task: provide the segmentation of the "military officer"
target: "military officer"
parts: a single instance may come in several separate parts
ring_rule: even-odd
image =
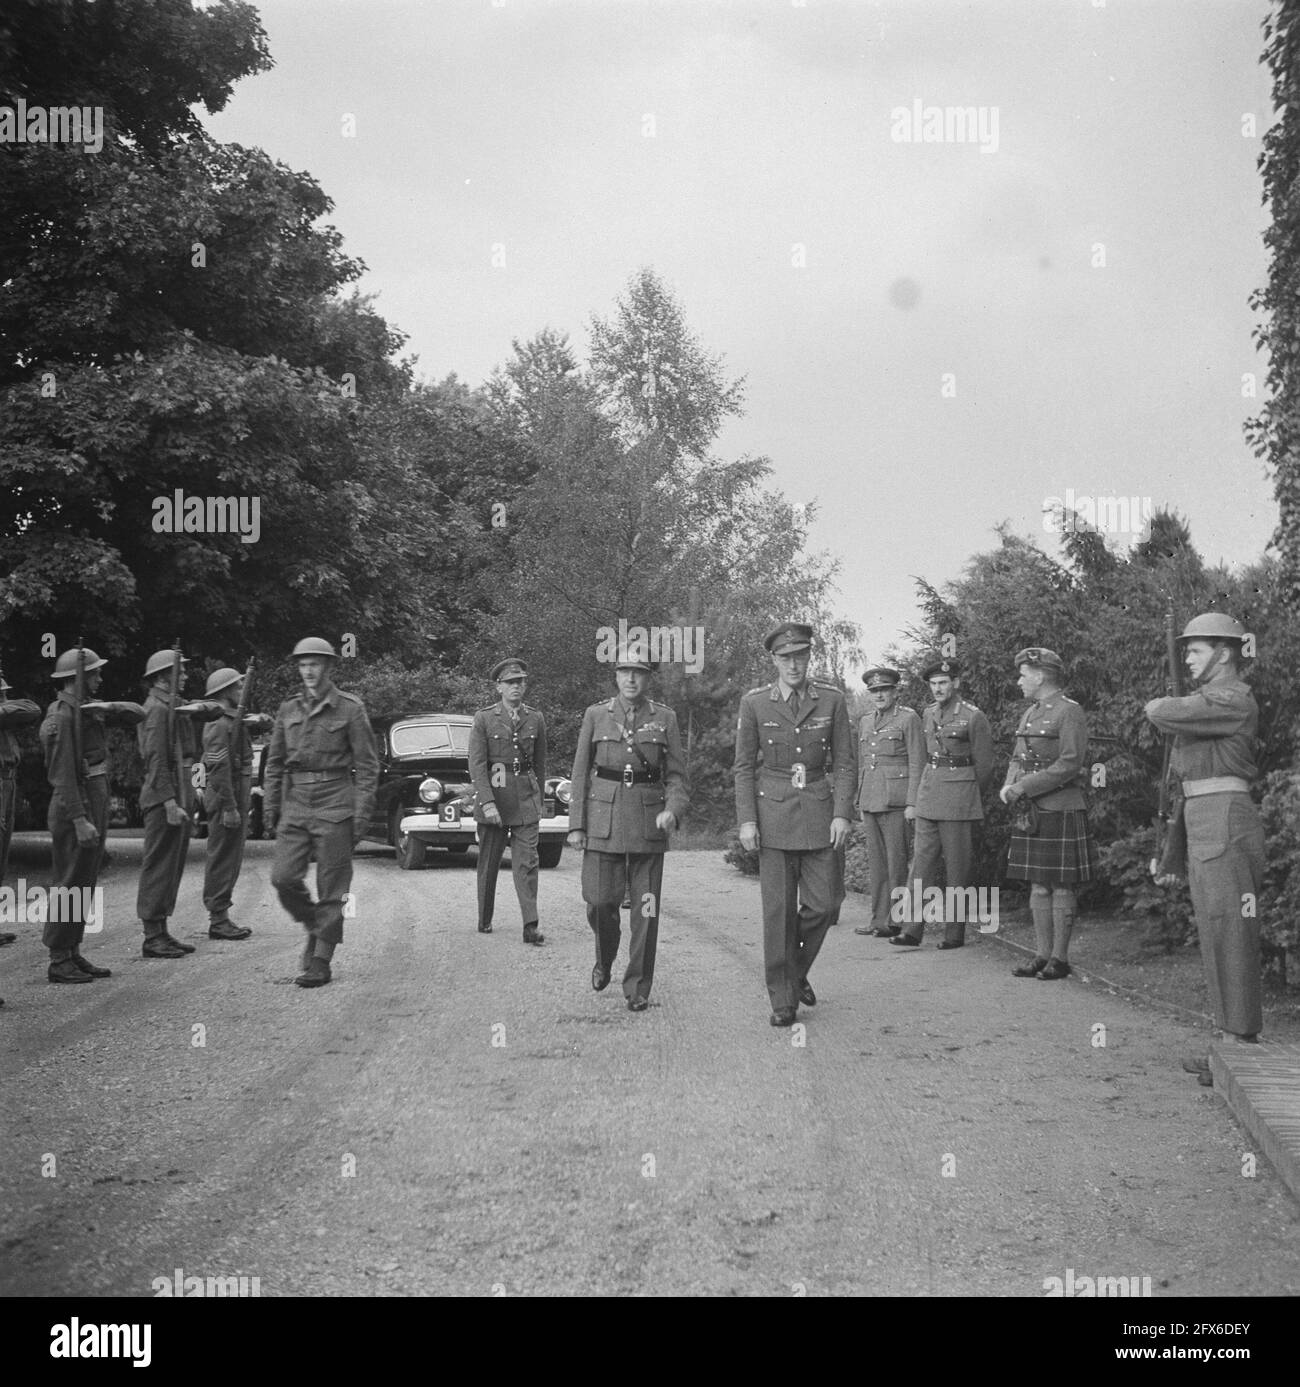
[[[476,713],[469,740],[469,769],[476,792],[479,847],[477,868],[478,932],[491,933],[497,875],[505,845],[510,844],[514,885],[521,909],[524,943],[539,945],[545,940],[538,928],[538,845],[547,749],[545,722],[540,712],[523,704],[528,666],[523,660],[513,656],[496,664],[491,672],[500,701]]]
[[[844,898],[841,851],[848,839],[857,776],[854,747],[844,694],[836,686],[807,678],[813,627],[787,621],[769,632],[764,641],[777,673],[777,681],[746,692],[740,702],[734,768],[739,837],[746,851],[759,851],[766,983],[772,1008],[772,1026],[793,1025],[799,1004],[816,1005],[808,974]]]
[[[917,795],[912,875],[920,891],[914,890],[912,899],[920,899],[943,863],[946,887],[950,890],[968,887],[973,866],[973,823],[983,820],[981,797],[993,775],[993,748],[991,730],[985,714],[960,696],[960,663],[954,658],[932,657],[923,667],[921,676],[928,684],[935,702],[927,707],[921,721],[927,754]],[[965,921],[945,919],[945,933],[938,949],[958,949],[965,943]],[[924,921],[910,920],[906,929],[889,939],[892,944],[915,948],[923,941]]]
[[[60,690],[49,707],[39,731],[52,793],[47,818],[52,850],[52,886],[77,891],[73,905],[84,902],[97,883],[106,832],[110,798],[105,723],[132,725],[144,722],[145,710],[134,702],[95,702],[105,663],[90,647],[67,649],[56,661],[52,676]],[[65,919],[51,908],[44,927],[43,942],[49,953],[48,981],[62,984],[83,983],[110,976],[111,970],[90,964],[79,952],[86,925],[83,909],[70,911],[77,918]],[[83,668],[83,690],[92,697],[83,702],[78,717],[76,689],[79,658]]]
[[[208,827],[203,903],[209,915],[209,939],[237,941],[250,937],[252,930],[232,922],[229,914],[234,889],[242,867],[251,791],[251,756],[248,740],[249,733],[270,731],[271,719],[260,714],[244,714],[241,722],[239,706],[246,677],[237,669],[225,667],[213,671],[206,680],[205,699],[215,701],[220,712],[202,729],[203,801]]]
[[[41,710],[37,704],[27,699],[13,699],[9,697],[12,688],[0,673],[0,885],[4,881],[17,808],[17,774],[20,758],[20,748],[12,729],[41,721]],[[12,943],[16,937],[13,933],[0,932],[0,945]]]
[[[266,759],[265,814],[268,831],[277,832],[272,882],[285,909],[308,930],[296,985],[309,989],[331,982],[330,961],[343,935],[344,899],[351,885],[353,849],[364,838],[373,807],[378,775],[377,751],[362,700],[332,683],[336,653],[331,643],[316,637],[301,640],[292,651],[304,691],[284,701],[278,711]],[[318,897],[314,902],[304,880],[313,854],[317,864],[316,880]]]
[[[1261,958],[1258,900],[1264,873],[1264,835],[1260,817],[1248,790],[1258,771],[1255,756],[1258,709],[1252,692],[1240,674],[1246,632],[1240,623],[1226,614],[1210,612],[1193,617],[1178,640],[1195,689],[1187,696],[1154,699],[1146,704],[1145,715],[1161,731],[1173,734],[1172,770],[1182,783],[1190,887],[1202,960],[1216,1024],[1230,1043],[1257,1044],[1262,1025]],[[1196,1056],[1183,1062],[1205,1085],[1211,1083],[1208,1056]]]
[[[631,900],[629,958],[622,985],[629,1011],[640,1012],[647,1008],[656,957],[663,866],[669,831],[678,826],[689,802],[681,743],[675,711],[645,696],[655,666],[624,646],[616,655],[617,696],[586,708],[578,739],[572,774],[569,845],[583,851],[582,886],[588,921],[595,937],[596,959],[591,978],[593,990],[601,991],[608,985],[621,938],[619,908],[626,894]]]
[[[1056,980],[1069,975],[1068,948],[1077,908],[1076,884],[1092,880],[1098,871],[1098,853],[1088,825],[1086,796],[1088,729],[1085,711],[1061,691],[1065,671],[1059,654],[1043,646],[1018,650],[1013,659],[1022,693],[1032,701],[1019,722],[1013,756],[999,796],[1015,813],[1005,876],[1030,883],[1030,906],[1035,930],[1036,952],[1031,962],[1011,970],[1016,977]]]
[[[897,704],[901,674],[892,668],[876,666],[862,674],[874,711],[864,715],[859,722],[857,806],[864,824],[871,890],[871,925],[858,927],[855,933],[887,938],[902,932],[890,919],[892,892],[906,887],[908,862],[907,824],[915,820],[915,803],[926,752],[920,718],[911,708]]]

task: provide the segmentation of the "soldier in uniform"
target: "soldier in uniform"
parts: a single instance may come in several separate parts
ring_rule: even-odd
[[[871,890],[871,925],[856,927],[855,933],[885,938],[900,934],[900,926],[891,923],[890,909],[893,891],[906,888],[908,861],[907,824],[915,820],[915,804],[926,751],[919,717],[911,708],[898,704],[899,671],[886,667],[874,667],[864,672],[863,679],[875,711],[862,716],[858,728],[858,773],[857,806],[864,824]]]
[[[950,890],[968,887],[973,867],[973,823],[983,820],[981,797],[993,775],[993,741],[988,720],[979,709],[960,697],[960,665],[956,659],[935,657],[927,662],[921,672],[935,700],[923,713],[922,729],[926,744],[926,761],[917,795],[912,875],[922,894],[933,884],[942,861],[946,884]],[[965,942],[965,920],[945,920],[945,933],[938,949],[959,949]],[[919,947],[924,933],[924,920],[911,920],[907,929],[889,939],[892,945]]]
[[[200,759],[200,740],[190,715],[214,716],[212,707],[174,704],[171,689],[176,651],[164,648],[149,658],[144,675],[149,688],[144,706],[145,719],[137,729],[138,746],[145,770],[139,801],[144,820],[144,844],[136,907],[143,927],[142,956],[149,959],[175,959],[194,952],[194,946],[174,939],[167,930],[167,923],[175,909],[193,827],[192,767]],[[182,656],[179,686],[183,685],[185,660]]]
[[[1189,881],[1201,955],[1216,1024],[1231,1043],[1257,1044],[1262,1022],[1260,930],[1257,907],[1264,871],[1264,832],[1248,788],[1258,772],[1255,757],[1258,707],[1240,672],[1245,631],[1239,622],[1223,613],[1203,613],[1190,621],[1179,639],[1195,689],[1188,696],[1159,698],[1146,703],[1145,716],[1163,732],[1175,734],[1171,766],[1183,787]],[[1207,1087],[1211,1082],[1208,1056],[1194,1056],[1183,1062]]]
[[[540,712],[523,704],[527,678],[527,663],[514,657],[500,661],[491,672],[500,701],[476,713],[469,740],[469,769],[476,792],[479,847],[477,869],[478,931],[491,933],[497,876],[505,846],[510,843],[513,879],[522,914],[524,943],[539,945],[545,941],[538,928],[538,844],[547,748],[545,722]]]
[[[109,788],[105,723],[141,724],[145,709],[133,702],[101,703],[92,699],[102,680],[100,671],[107,662],[89,648],[71,648],[57,658],[52,677],[60,687],[57,698],[50,704],[39,732],[52,792],[47,818],[52,850],[52,886],[77,890],[79,902],[97,885],[109,810]],[[83,983],[110,976],[111,970],[92,965],[79,953],[85,927],[84,911],[75,919],[55,918],[55,910],[49,911],[42,937],[49,954],[48,981],[57,984]],[[93,697],[82,704],[80,721],[81,763],[77,762],[76,674],[79,652],[83,663],[85,693]]]
[[[17,774],[21,750],[11,729],[41,721],[41,710],[37,704],[27,699],[13,699],[9,697],[12,688],[0,673],[0,884],[4,882],[17,807]],[[12,943],[16,937],[13,933],[3,932],[0,936],[0,946]]]
[[[220,712],[203,729],[202,759],[204,768],[203,800],[208,829],[203,901],[209,915],[209,939],[238,941],[250,937],[252,930],[232,923],[229,914],[233,892],[242,867],[251,791],[251,756],[248,740],[249,732],[270,730],[271,720],[260,714],[247,714],[239,721],[239,702],[243,692],[244,674],[225,666],[208,675],[204,699],[214,700]]]
[[[601,991],[608,985],[621,938],[619,907],[627,894],[631,901],[629,958],[622,985],[628,1009],[637,1013],[647,1008],[655,964],[664,857],[670,830],[677,828],[689,802],[679,730],[674,710],[645,696],[655,665],[624,648],[618,652],[616,670],[617,696],[586,708],[579,735],[572,773],[569,845],[583,851],[582,886],[588,921],[595,937],[596,961],[591,977],[593,990]]]
[[[1032,701],[1017,729],[1014,751],[999,798],[1015,812],[1006,872],[1008,878],[1030,882],[1030,906],[1035,930],[1036,954],[1031,962],[1013,969],[1013,976],[1053,981],[1069,975],[1068,949],[1077,907],[1076,884],[1092,880],[1098,869],[1098,853],[1089,829],[1085,794],[1088,736],[1087,718],[1082,708],[1062,692],[1063,662],[1054,651],[1040,646],[1019,650],[1014,657],[1022,693]]]
[[[766,983],[772,1008],[771,1026],[793,1025],[799,1004],[816,1005],[808,974],[845,896],[841,852],[849,836],[856,781],[855,755],[845,696],[835,685],[807,679],[813,628],[807,624],[782,623],[763,640],[778,675],[776,682],[748,691],[740,701],[734,769],[740,842],[746,851],[759,851]]]
[[[378,756],[365,709],[359,698],[336,687],[331,678],[337,655],[331,643],[319,638],[305,638],[292,651],[305,689],[280,704],[266,758],[265,815],[268,831],[277,833],[272,882],[285,909],[308,930],[296,985],[309,989],[331,981],[330,961],[343,935],[344,899],[351,885],[353,849],[364,838],[373,807],[378,776]],[[315,902],[306,886],[305,878],[313,854],[317,864]]]

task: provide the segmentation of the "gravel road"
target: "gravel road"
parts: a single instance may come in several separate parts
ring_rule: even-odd
[[[247,943],[208,942],[199,898],[203,844],[195,844],[172,932],[199,947],[183,961],[142,961],[131,911],[136,865],[118,861],[108,875],[109,925],[86,949],[115,976],[82,988],[47,986],[36,926],[1,953],[0,1294],[147,1294],[158,1276],[258,1276],[261,1294],[1041,1295],[1050,1276],[1150,1276],[1153,1294],[1300,1294],[1300,1211],[1264,1160],[1247,1176],[1249,1144],[1219,1098],[1177,1068],[1205,1033],[1080,984],[1013,980],[1009,952],[987,937],[958,952],[902,951],[851,932],[866,916],[852,896],[812,975],[820,1000],[793,1032],[771,1029],[763,984],[757,883],[724,866],[717,851],[669,855],[655,990],[647,1013],[628,1013],[617,984],[595,995],[576,854],[540,876],[544,948],[524,947],[508,872],[500,878],[496,932],[475,932],[473,859],[436,854],[428,871],[400,872],[389,852],[363,849],[356,868],[356,907],[329,986],[311,993],[292,986],[300,935],[269,889],[271,844],[251,844],[233,915],[255,931]]]

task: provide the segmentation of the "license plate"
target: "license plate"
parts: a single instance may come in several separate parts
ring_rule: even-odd
[[[443,823],[450,825],[459,825],[460,817],[458,806],[454,803],[444,805],[440,812],[440,818]]]

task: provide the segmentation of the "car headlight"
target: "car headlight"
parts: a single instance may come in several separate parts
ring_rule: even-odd
[[[428,804],[435,804],[442,798],[443,788],[441,782],[434,778],[427,778],[419,785],[418,794],[421,801]]]
[[[556,785],[554,793],[557,800],[567,805],[571,803],[571,796],[572,782],[568,779],[563,779]]]

